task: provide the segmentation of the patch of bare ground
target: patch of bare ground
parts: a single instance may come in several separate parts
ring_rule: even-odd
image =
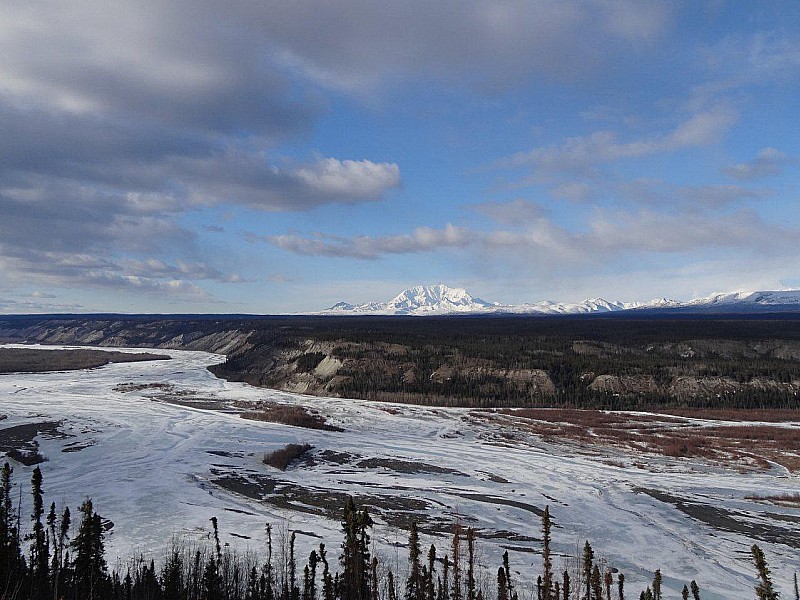
[[[625,451],[658,455],[676,458],[688,457],[704,459],[711,462],[743,468],[769,469],[771,461],[793,471],[800,471],[800,429],[777,423],[708,425],[697,423],[675,416],[632,414],[621,412],[563,409],[505,409],[497,411],[482,411],[471,414],[488,419],[501,419],[506,427],[510,426],[519,431],[537,435],[550,442],[571,441],[586,446],[618,448]]]
[[[329,424],[324,417],[304,407],[295,405],[283,405],[271,402],[261,401],[255,407],[250,403],[234,403],[235,408],[245,408],[246,412],[241,413],[241,417],[245,419],[283,424],[311,429],[341,432],[345,429]]]

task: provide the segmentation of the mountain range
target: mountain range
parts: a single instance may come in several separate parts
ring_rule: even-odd
[[[594,298],[575,303],[548,301],[512,305],[493,302],[474,297],[462,288],[452,288],[442,284],[430,286],[418,286],[407,289],[388,301],[356,304],[341,302],[314,314],[323,315],[410,315],[415,316],[461,314],[517,314],[546,315],[606,313],[628,311],[711,313],[734,313],[800,311],[800,290],[740,292],[718,293],[684,302],[663,298],[645,302],[608,301],[602,298]]]

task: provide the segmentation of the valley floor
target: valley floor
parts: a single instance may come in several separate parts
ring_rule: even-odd
[[[417,519],[425,541],[445,550],[453,521],[477,528],[485,577],[491,578],[506,547],[522,581],[539,568],[540,512],[548,504],[553,518],[557,569],[588,539],[609,564],[624,571],[630,595],[648,584],[656,567],[662,570],[665,586],[675,597],[686,582],[696,578],[705,598],[752,598],[753,573],[748,550],[755,541],[765,550],[778,586],[788,597],[792,573],[800,568],[800,514],[796,507],[760,501],[756,498],[800,492],[800,478],[775,462],[762,470],[640,453],[627,448],[588,446],[585,441],[548,439],[511,416],[499,418],[467,409],[443,409],[304,396],[256,388],[215,378],[206,368],[224,357],[207,353],[169,350],[170,361],[114,364],[89,371],[0,375],[0,445],[7,429],[42,422],[36,442],[46,462],[42,463],[46,500],[74,507],[90,496],[98,512],[115,523],[107,540],[110,558],[123,560],[138,551],[160,554],[174,534],[199,543],[207,540],[212,515],[218,517],[223,541],[239,548],[263,549],[265,523],[297,531],[300,556],[324,540],[333,555],[338,554],[340,509],[347,494],[370,507],[376,521],[372,540],[389,563],[405,564],[405,527]],[[344,432],[314,430],[242,419],[236,407],[263,400],[311,407]],[[262,464],[263,454],[291,443],[311,444],[315,449],[284,472]],[[15,479],[26,492],[31,468],[15,463]],[[22,433],[10,441],[4,443],[26,446]],[[783,423],[781,427],[798,428],[800,423]]]

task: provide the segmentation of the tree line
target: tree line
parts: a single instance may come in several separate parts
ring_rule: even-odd
[[[250,554],[241,555],[221,545],[217,520],[211,518],[211,546],[193,550],[176,539],[158,569],[154,559],[138,556],[116,569],[109,569],[106,559],[104,522],[88,498],[78,509],[79,521],[75,527],[68,506],[59,512],[53,502],[45,515],[42,472],[37,466],[31,476],[32,508],[29,531],[23,535],[20,503],[14,509],[12,468],[7,461],[0,472],[0,600],[463,600],[519,600],[524,590],[509,565],[509,556],[506,550],[492,582],[479,581],[476,564],[476,530],[455,524],[449,549],[441,554],[433,544],[424,553],[417,525],[413,522],[409,531],[407,565],[395,572],[372,553],[370,534],[373,522],[366,508],[357,506],[351,496],[347,501],[341,526],[342,537],[337,561],[322,542],[311,552],[301,570],[295,550],[295,535],[292,531],[278,553],[273,551],[272,528],[267,524],[266,555],[262,561]],[[541,571],[535,583],[535,600],[624,600],[638,596],[627,594],[624,575],[596,558],[595,550],[587,540],[575,568],[557,572],[553,562],[551,516],[547,506],[542,515]],[[756,544],[750,549],[755,570],[754,589],[758,600],[779,600],[764,553]],[[663,600],[661,570],[655,570],[652,583],[638,594],[639,600]],[[702,600],[698,582],[692,581],[683,586],[682,600]],[[794,579],[794,600],[799,599],[796,573]]]

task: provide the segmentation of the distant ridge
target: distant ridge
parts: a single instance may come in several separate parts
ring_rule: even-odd
[[[368,302],[357,304],[341,301],[326,309],[311,314],[324,315],[410,315],[415,316],[461,314],[510,314],[555,315],[606,313],[627,311],[710,313],[730,312],[735,313],[788,311],[800,311],[800,290],[768,291],[747,291],[718,293],[684,302],[662,298],[643,303],[637,302],[608,301],[602,298],[594,298],[575,303],[548,301],[550,300],[514,305],[506,305],[474,297],[463,288],[452,288],[442,284],[430,286],[416,286],[405,290],[387,302]]]

